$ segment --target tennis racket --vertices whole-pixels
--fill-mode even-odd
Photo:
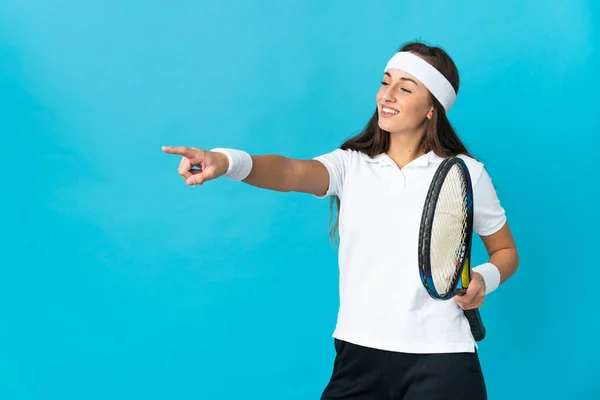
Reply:
[[[431,297],[435,299],[444,300],[466,293],[471,277],[471,267],[470,262],[473,231],[473,196],[471,179],[466,165],[463,160],[457,157],[450,157],[443,160],[434,176],[426,197],[420,225],[418,257],[420,277],[424,286]],[[478,308],[464,311],[475,340],[480,342],[485,336],[486,332]]]

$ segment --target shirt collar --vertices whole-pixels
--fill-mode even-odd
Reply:
[[[444,159],[441,157],[439,157],[433,150],[417,158],[405,166],[416,166],[420,167],[423,166],[427,166],[431,163],[439,164]],[[360,152],[361,156],[368,162],[382,166],[389,165],[395,165],[392,159],[385,153],[381,153],[373,157],[369,157],[367,154]]]

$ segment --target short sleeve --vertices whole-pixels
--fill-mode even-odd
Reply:
[[[483,168],[473,188],[474,213],[473,228],[475,232],[481,236],[489,236],[501,229],[506,222],[506,218],[505,211],[501,205],[491,179],[484,167]]]
[[[325,195],[315,197],[324,198],[328,196],[334,196],[342,197],[344,182],[346,177],[346,173],[350,164],[351,154],[348,150],[337,149],[331,152],[314,158],[316,160],[322,163],[326,168],[329,174],[329,186]]]

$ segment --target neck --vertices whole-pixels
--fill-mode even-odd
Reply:
[[[420,146],[424,133],[414,134],[398,134],[390,133],[390,145],[387,153],[390,158],[397,164],[400,169],[412,161],[425,153]]]

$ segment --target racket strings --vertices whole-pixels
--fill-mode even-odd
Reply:
[[[467,230],[468,202],[465,176],[457,165],[453,165],[449,171],[441,188],[434,214],[431,235],[431,248],[430,257],[432,278],[436,291],[443,296],[449,293],[454,287],[461,265],[462,256],[466,239]]]

